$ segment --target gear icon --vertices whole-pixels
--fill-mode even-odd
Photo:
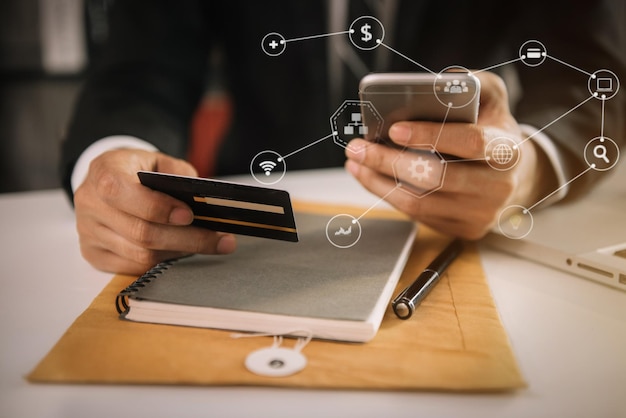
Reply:
[[[421,182],[421,181],[426,180],[430,177],[430,172],[434,169],[430,165],[429,161],[424,159],[420,156],[417,160],[411,160],[411,164],[408,170],[410,172],[411,178],[414,178]]]

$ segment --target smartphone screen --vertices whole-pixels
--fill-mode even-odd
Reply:
[[[475,123],[477,119],[480,93],[480,82],[476,77],[468,73],[460,72],[451,72],[438,74],[424,73],[376,73],[365,76],[361,81],[359,88],[359,94],[362,102],[369,102],[380,116],[380,120],[365,112],[362,116],[364,125],[368,127],[365,139],[377,142],[389,142],[388,133],[389,127],[398,121],[426,121],[451,123],[455,122],[470,123]],[[382,119],[382,128],[378,126]]]

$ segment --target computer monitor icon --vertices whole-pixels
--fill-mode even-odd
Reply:
[[[596,82],[596,90],[599,92],[612,92],[613,90],[613,82],[612,78],[608,78],[604,77],[606,78],[598,78]]]

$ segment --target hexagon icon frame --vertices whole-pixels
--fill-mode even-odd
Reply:
[[[447,168],[447,162],[439,152],[430,144],[423,144],[419,145],[413,145],[409,148],[405,148],[394,160],[392,164],[392,169],[397,188],[418,198],[422,198],[442,188]],[[427,189],[419,189],[413,186],[409,183],[402,182],[399,178],[398,175],[397,163],[407,151],[412,149],[426,151],[427,151],[436,156],[442,167],[437,184],[437,185]],[[422,155],[418,156],[416,161],[421,161]]]
[[[349,141],[359,136],[353,136],[349,139],[345,137],[347,135],[344,130],[347,126],[340,127],[337,122],[340,116],[350,108],[359,107],[359,114],[363,115],[363,109],[366,108],[371,117],[371,120],[375,120],[376,129],[374,131],[374,138],[376,139],[380,137],[383,124],[383,119],[370,101],[350,100],[345,100],[339,108],[331,115],[330,122],[333,135],[333,142],[338,145],[344,148],[348,148],[354,152],[361,152],[364,148],[357,149],[348,146]],[[365,126],[369,131],[371,124],[369,124],[365,121],[370,120],[366,118],[363,120],[359,120],[361,126]],[[361,136],[364,138],[369,135],[366,133]]]

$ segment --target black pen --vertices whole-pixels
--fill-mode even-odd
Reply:
[[[413,283],[399,294],[392,302],[392,306],[395,313],[400,319],[407,319],[411,317],[415,309],[440,279],[446,269],[460,253],[463,247],[461,240],[455,239],[444,249],[416,279]]]

